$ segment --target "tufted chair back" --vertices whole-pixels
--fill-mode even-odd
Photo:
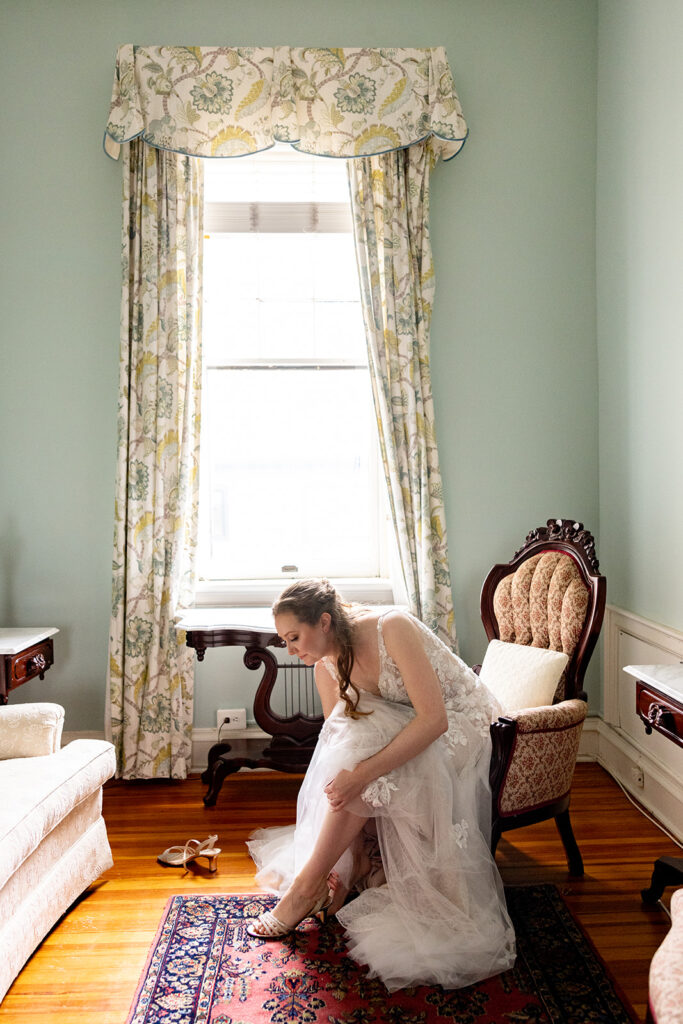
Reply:
[[[532,531],[510,563],[494,566],[484,583],[481,602],[482,619],[489,639],[561,651],[569,656],[568,665],[559,682],[554,701],[586,696],[582,689],[583,678],[601,626],[605,598],[603,577],[599,573],[592,535],[581,524],[568,520],[549,520],[546,527]]]

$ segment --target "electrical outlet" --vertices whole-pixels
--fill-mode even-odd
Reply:
[[[643,769],[638,765],[632,765],[631,770],[631,776],[634,783],[637,787],[642,788],[644,787],[644,776]]]
[[[217,727],[220,731],[222,726],[222,734],[232,731],[246,729],[246,709],[221,709],[217,710]]]

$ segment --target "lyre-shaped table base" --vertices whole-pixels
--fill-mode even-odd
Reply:
[[[247,668],[255,670],[262,666],[264,670],[254,698],[254,717],[258,725],[270,738],[243,739],[237,738],[219,741],[209,749],[208,766],[200,778],[209,787],[203,801],[206,806],[214,806],[225,779],[242,768],[268,768],[282,772],[301,773],[307,770],[323,720],[322,715],[307,715],[297,711],[284,717],[271,708],[270,698],[278,675],[278,666],[275,656],[268,648],[285,646],[275,630],[251,625],[191,627],[180,622],[179,627],[186,628],[186,644],[197,651],[198,660],[202,661],[207,647],[245,646],[244,662]]]

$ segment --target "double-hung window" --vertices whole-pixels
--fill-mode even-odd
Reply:
[[[335,580],[350,598],[392,600],[389,576],[390,533],[368,369],[345,162],[300,154],[289,147],[279,147],[244,158],[206,161],[203,332],[204,374],[202,402],[200,528],[198,559],[200,603],[267,603],[293,576],[324,575]]]

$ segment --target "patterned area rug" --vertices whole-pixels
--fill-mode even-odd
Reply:
[[[514,969],[466,989],[454,990],[423,986],[388,994],[382,982],[367,979],[364,969],[346,957],[342,929],[335,922],[322,927],[317,921],[307,920],[297,932],[280,942],[259,942],[246,935],[245,923],[277,901],[269,895],[178,895],[169,900],[131,1010],[127,1024],[449,1024],[632,1024],[636,1020],[618,997],[600,961],[581,932],[554,885],[511,887],[505,891],[517,935],[518,957]]]

